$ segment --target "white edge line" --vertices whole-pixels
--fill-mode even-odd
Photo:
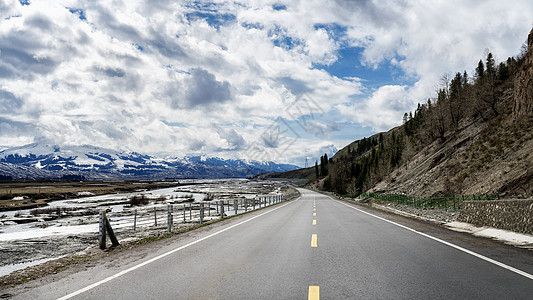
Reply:
[[[366,214],[376,218],[387,222],[405,229],[423,236],[441,243],[461,251],[476,257],[503,268],[525,277],[529,279],[533,280],[533,275],[526,272],[500,262],[480,254],[472,251],[451,243],[432,236],[418,231],[408,227],[386,219],[367,212],[347,204],[340,201],[341,200],[336,200],[341,204],[348,207]]]
[[[58,300],[66,300],[92,289],[96,287],[119,277],[128,273],[151,263],[169,255],[205,240],[212,237],[257,218],[281,208],[287,205],[295,202],[298,198],[294,201],[292,201],[283,205],[268,211],[236,224],[209,235],[187,244],[160,255],[151,259],[115,274],[95,283],[57,299]]]

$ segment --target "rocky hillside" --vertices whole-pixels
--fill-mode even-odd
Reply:
[[[356,141],[342,149],[328,161],[327,170],[316,179],[316,173],[314,168],[276,175],[280,177],[295,175],[310,178],[320,188],[342,194],[357,195],[366,191],[423,196],[445,194],[497,194],[502,196],[533,197],[533,30],[528,37],[528,50],[501,62],[495,62],[491,53],[477,63],[476,73],[470,76],[466,71],[457,73],[451,79],[444,75],[437,96],[419,105],[416,111],[405,114],[403,125],[365,139]]]

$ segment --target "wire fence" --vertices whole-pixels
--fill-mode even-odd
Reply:
[[[462,195],[440,196],[421,197],[398,194],[365,193],[359,195],[360,199],[368,197],[383,201],[396,203],[422,209],[432,209],[436,208],[443,209],[460,210],[464,201],[483,200],[499,200],[499,195]]]
[[[278,194],[258,195],[253,198],[244,198],[232,200],[219,200],[196,202],[191,202],[178,204],[156,203],[148,207],[131,207],[120,213],[110,213],[106,215],[105,211],[100,212],[99,242],[102,249],[106,247],[105,243],[106,229],[110,237],[114,236],[113,230],[119,233],[125,230],[135,233],[137,231],[151,230],[171,232],[188,224],[201,224],[259,209],[298,197],[300,195],[299,191],[287,194]],[[114,228],[107,229],[106,226],[108,224]]]

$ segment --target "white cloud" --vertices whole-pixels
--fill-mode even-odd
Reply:
[[[279,117],[293,120],[286,107],[304,92],[321,106],[317,114],[336,112],[353,122],[383,131],[400,122],[403,113],[414,108],[417,102],[428,97],[441,74],[472,68],[488,46],[501,59],[517,53],[531,26],[532,3],[523,0],[509,5],[499,1],[472,2],[454,1],[421,2],[417,1],[389,1],[376,3],[371,1],[284,1],[285,9],[276,10],[272,7],[280,1],[248,1],[244,3],[218,0],[212,4],[205,2],[127,1],[34,1],[24,7],[17,1],[0,1],[0,137],[7,146],[43,139],[70,144],[87,144],[143,152],[165,152],[175,155],[195,153],[237,157],[257,140],[259,135]],[[360,65],[376,68],[392,63],[418,82],[412,85],[386,83],[370,89],[364,76],[334,76],[316,67],[332,65],[338,60],[338,50],[350,46],[363,47]],[[273,147],[269,156],[285,162],[296,160],[320,147],[338,143],[332,136],[296,141],[287,153]],[[311,124],[318,131],[342,130],[326,119]],[[361,91],[374,91],[365,100]],[[344,142],[347,133],[342,132]]]
[[[353,104],[353,106],[347,106],[341,105],[339,110],[359,121],[363,124],[367,124],[376,132],[389,130],[392,126],[399,125],[401,121],[398,117],[398,113],[407,111],[411,109],[410,93],[406,86],[401,86],[387,85],[381,87],[373,93],[371,97],[365,101]]]
[[[352,120],[372,127],[377,130],[385,130],[400,123],[403,113],[415,109],[417,102],[422,102],[434,93],[434,88],[443,73],[453,74],[465,70],[471,75],[479,59],[483,59],[487,48],[501,61],[517,54],[532,27],[531,14],[533,10],[533,2],[524,0],[515,2],[511,5],[498,1],[469,2],[461,1],[411,1],[401,2],[387,1],[378,7],[372,4],[365,5],[355,2],[341,1],[347,9],[343,13],[354,19],[361,18],[365,21],[349,27],[347,34],[353,46],[364,46],[362,63],[375,68],[388,62],[398,66],[407,74],[419,79],[416,84],[402,92],[403,87],[399,86],[394,88],[386,86],[377,89],[363,104],[357,103],[345,111],[361,110],[353,114],[346,115]],[[368,117],[367,112],[383,118]]]

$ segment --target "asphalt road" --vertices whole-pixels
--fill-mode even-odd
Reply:
[[[83,271],[34,283],[15,295],[14,299],[131,299],[307,299],[426,299],[533,299],[533,256],[531,251],[517,249],[491,241],[453,232],[430,224],[378,212],[345,203],[311,191],[301,190],[303,196],[298,199],[238,217],[173,238],[143,246],[119,257],[112,257]]]

